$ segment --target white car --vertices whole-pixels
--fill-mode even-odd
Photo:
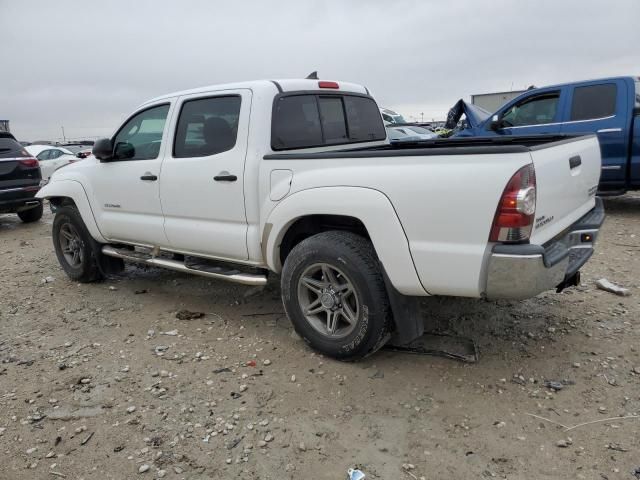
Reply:
[[[80,160],[76,155],[66,148],[52,145],[29,145],[24,148],[39,161],[43,181],[48,181],[53,173],[55,171],[61,167]]]
[[[381,115],[365,87],[349,83],[307,79],[251,82],[212,86],[169,94],[143,103],[110,138],[96,141],[93,156],[57,171],[36,196],[48,199],[55,209],[52,240],[60,265],[73,281],[90,282],[124,268],[124,260],[250,285],[264,285],[270,272],[280,274],[283,305],[297,332],[316,350],[339,359],[356,359],[373,353],[389,340],[403,345],[423,334],[424,320],[419,314],[420,298],[431,295],[518,299],[532,297],[545,290],[577,285],[580,267],[590,258],[603,217],[602,202],[595,198],[600,172],[600,149],[596,136],[572,137],[542,136],[486,140],[474,138],[446,139],[431,143],[389,144]]]
[[[393,124],[403,124],[407,122],[402,115],[394,111],[387,108],[379,108],[381,114],[386,125]]]
[[[397,126],[389,125],[386,127],[390,141],[402,142],[409,141],[415,141],[433,139],[438,138],[438,135],[422,127],[410,125]]]

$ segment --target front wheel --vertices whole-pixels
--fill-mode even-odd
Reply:
[[[61,207],[56,209],[56,214],[54,219],[52,235],[55,251],[60,264],[67,274],[72,280],[84,283],[92,282],[102,278],[92,246],[93,241],[78,211],[71,207]]]
[[[331,231],[315,235],[299,243],[288,255],[282,273],[282,296],[285,309],[297,333],[316,350],[328,356],[343,360],[357,360],[373,353],[383,346],[389,338],[389,331],[392,324],[392,315],[380,267],[372,245],[367,239],[349,232]]]

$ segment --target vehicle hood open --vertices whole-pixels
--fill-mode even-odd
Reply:
[[[490,117],[491,113],[476,105],[467,102],[461,99],[448,111],[445,128],[454,130],[463,114],[467,117],[468,127],[475,128],[481,125],[486,119]]]

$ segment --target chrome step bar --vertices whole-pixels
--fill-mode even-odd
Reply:
[[[122,259],[126,261],[136,262],[169,269],[175,271],[188,273],[216,279],[224,280],[236,283],[253,286],[262,286],[267,284],[267,276],[263,274],[244,273],[235,270],[227,273],[220,273],[187,267],[183,262],[163,258],[155,257],[137,252],[119,250],[109,245],[102,246],[102,253],[108,256]]]

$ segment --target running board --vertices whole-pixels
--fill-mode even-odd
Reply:
[[[108,256],[122,259],[126,261],[136,262],[169,269],[180,272],[188,273],[232,282],[252,286],[262,286],[267,284],[267,276],[263,274],[244,273],[237,270],[228,270],[209,267],[205,270],[186,266],[184,262],[163,258],[153,256],[139,252],[117,249],[108,245],[102,246],[102,253]]]

